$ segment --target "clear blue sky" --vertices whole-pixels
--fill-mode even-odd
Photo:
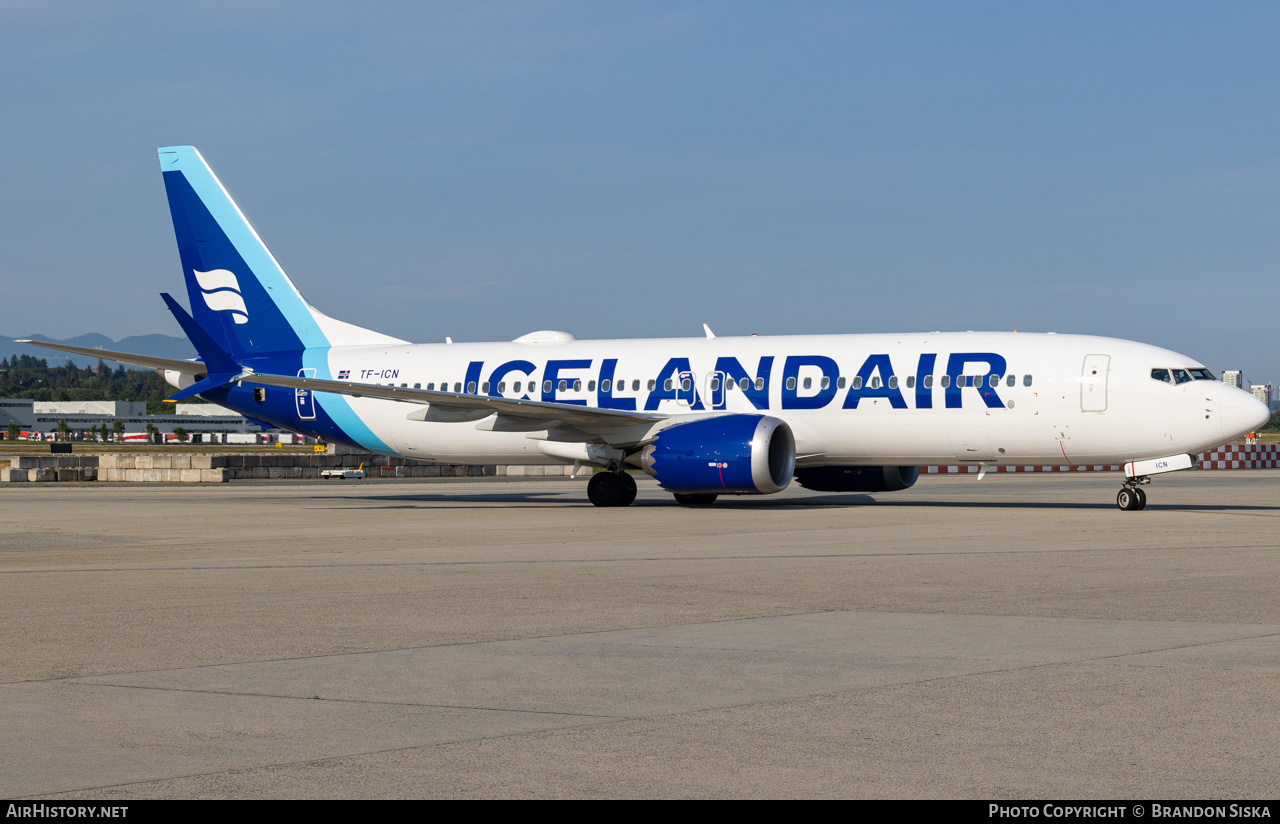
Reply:
[[[1280,6],[1273,3],[472,3],[51,3],[10,1],[0,6],[0,244],[4,334],[179,333],[156,293],[183,289],[154,147],[185,142],[198,146],[306,296],[326,313],[418,341],[508,339],[538,328],[564,329],[582,337],[697,335],[705,321],[719,334],[1001,329],[1096,333],[1159,343],[1259,381],[1280,377],[1276,361],[1280,230]]]

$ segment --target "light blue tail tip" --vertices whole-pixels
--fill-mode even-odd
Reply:
[[[162,171],[181,169],[188,162],[200,158],[198,151],[192,146],[170,146],[157,149],[159,161]]]

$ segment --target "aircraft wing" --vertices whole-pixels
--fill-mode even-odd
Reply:
[[[207,373],[208,369],[202,362],[196,361],[165,358],[118,352],[101,349],[22,339],[15,342],[87,356],[91,358],[114,361],[153,369],[170,370],[195,375]]]
[[[638,412],[597,408],[573,404],[510,399],[485,395],[455,393],[299,377],[253,373],[236,379],[248,383],[348,395],[354,397],[369,397],[461,411],[490,412],[512,418],[581,427],[604,428],[633,426],[665,420],[668,416],[654,412]]]

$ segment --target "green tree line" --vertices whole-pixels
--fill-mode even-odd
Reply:
[[[100,359],[96,367],[79,367],[71,360],[64,366],[50,367],[45,359],[26,355],[16,355],[11,358],[0,358],[0,397],[29,398],[39,401],[146,401],[148,414],[173,413],[173,405],[161,401],[175,390],[152,370],[130,370],[120,366],[112,370]]]

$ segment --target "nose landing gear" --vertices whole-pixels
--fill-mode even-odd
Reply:
[[[1126,479],[1117,496],[1117,504],[1120,510],[1136,511],[1144,509],[1147,503],[1147,496],[1139,485],[1150,483],[1150,478],[1143,476]]]

